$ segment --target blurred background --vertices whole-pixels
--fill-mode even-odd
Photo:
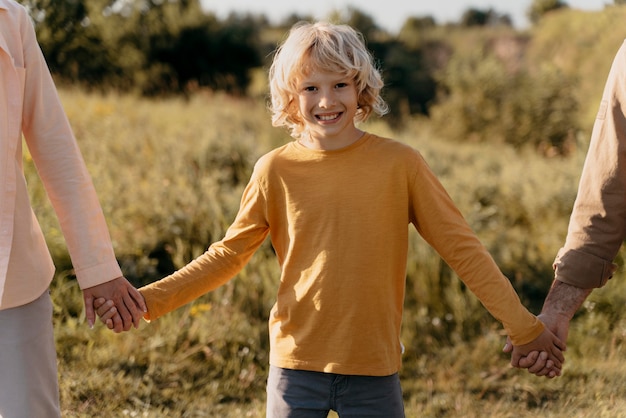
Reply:
[[[362,32],[383,74],[391,114],[366,122],[364,129],[411,144],[424,156],[530,310],[538,314],[553,277],[552,262],[565,237],[567,225],[591,131],[611,61],[626,36],[625,1],[515,1],[361,2],[357,5],[321,1],[312,3],[176,0],[22,0],[33,18],[38,38],[97,189],[124,274],[138,287],[160,278],[189,262],[222,236],[237,212],[240,196],[258,156],[290,140],[286,131],[272,127],[267,109],[267,70],[276,46],[296,21],[322,19],[349,24]],[[69,417],[224,417],[263,416],[268,355],[267,318],[275,297],[278,268],[271,246],[266,242],[236,279],[187,306],[128,333],[116,336],[100,326],[90,331],[85,324],[81,299],[61,232],[28,153],[24,161],[34,205],[59,269],[53,287],[63,415]],[[606,287],[595,291],[573,319],[563,377],[554,380],[540,379],[509,367],[507,356],[500,353],[505,338],[499,325],[432,249],[412,232],[402,340],[407,348],[402,375],[408,417],[620,417],[626,409],[624,350],[626,323],[621,312],[626,302],[622,251],[616,261],[621,267]]]

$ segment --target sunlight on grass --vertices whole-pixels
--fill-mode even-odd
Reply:
[[[179,268],[221,236],[237,211],[241,192],[258,156],[289,139],[284,131],[271,127],[264,102],[209,94],[185,99],[146,100],[118,94],[98,96],[71,89],[60,92],[97,188],[124,273],[137,285],[163,277],[163,260]],[[52,286],[63,417],[264,417],[268,357],[267,316],[274,301],[279,266],[269,245],[265,244],[237,278],[216,291],[164,317],[122,335],[113,334],[99,324],[91,331],[84,322],[81,294],[71,276],[71,267],[56,220],[36,183],[32,161],[24,161],[33,186],[33,200],[60,272]],[[555,380],[541,379],[510,367],[501,349],[505,339],[500,326],[417,234],[412,232],[402,339],[407,349],[401,374],[408,417],[612,417],[624,410],[626,396],[624,356],[626,325],[619,308],[626,303],[626,286],[620,270],[605,289],[596,291],[572,323],[564,376]],[[366,129],[406,142],[420,150],[469,221],[528,306],[536,312],[552,279],[551,262],[563,240],[584,154],[583,147],[570,157],[548,159],[497,145],[438,141],[423,121],[416,120],[399,133],[374,119]],[[167,256],[151,257],[153,249],[163,247]]]

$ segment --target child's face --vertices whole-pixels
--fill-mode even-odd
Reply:
[[[356,141],[363,134],[354,126],[354,119],[358,106],[358,95],[354,80],[349,77],[336,73],[321,71],[312,71],[311,73],[302,77],[297,85],[298,92],[297,96],[299,112],[306,126],[306,131],[309,135],[308,139],[315,149],[336,149],[344,147]]]

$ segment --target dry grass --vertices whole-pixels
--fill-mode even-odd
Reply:
[[[177,100],[147,101],[121,95],[101,97],[63,89],[62,97],[95,180],[123,266],[136,280],[154,279],[158,272],[145,252],[161,239],[172,243],[174,262],[179,266],[223,232],[236,210],[242,183],[257,156],[286,139],[286,134],[269,126],[264,104],[218,96],[199,96],[187,102]],[[277,266],[268,248],[259,252],[237,279],[194,303],[129,333],[115,336],[100,325],[90,331],[82,319],[82,303],[78,287],[61,272],[54,285],[55,317],[63,413],[67,417],[263,417],[268,355],[266,317],[272,303]],[[617,417],[626,406],[624,347],[626,324],[620,314],[626,294],[620,272],[607,289],[595,292],[572,326],[564,376],[554,380],[540,379],[509,367],[507,357],[500,352],[505,336],[472,295],[466,293],[454,277],[442,283],[442,263],[416,236],[412,244],[403,339],[407,348],[402,375],[408,417]],[[394,133],[378,121],[366,128],[410,143],[422,151],[491,251],[522,288],[528,283],[545,290],[550,282],[550,262],[562,239],[584,151],[566,159],[546,159],[500,147],[438,142],[421,122],[400,133]],[[42,222],[57,256],[57,262],[63,264],[64,254],[55,222],[38,190],[33,190]],[[525,293],[526,301],[536,303],[538,295]]]

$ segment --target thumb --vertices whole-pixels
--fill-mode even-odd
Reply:
[[[92,294],[90,293],[84,293],[85,312],[87,321],[90,328],[93,328],[95,320],[94,306],[93,305],[94,299]]]
[[[510,337],[507,337],[506,342],[502,350],[504,353],[508,353],[512,352],[513,348],[512,341],[511,343]]]

